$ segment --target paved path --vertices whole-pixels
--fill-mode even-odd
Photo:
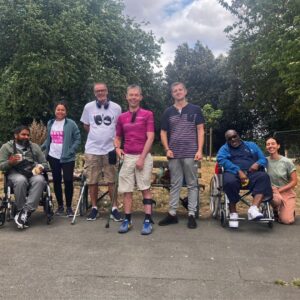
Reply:
[[[59,217],[49,226],[45,225],[44,215],[38,211],[32,218],[32,227],[23,231],[17,231],[13,222],[7,223],[0,230],[0,299],[7,299],[221,299],[300,299],[300,288],[274,285],[274,281],[280,279],[290,282],[295,278],[300,278],[300,218],[293,227],[275,224],[273,229],[269,229],[266,225],[246,222],[241,225],[239,230],[235,231],[223,228],[214,220],[201,220],[197,229],[191,230],[186,227],[186,217],[182,216],[178,224],[165,227],[155,226],[155,232],[150,236],[141,236],[140,232],[143,216],[139,213],[133,215],[134,227],[128,234],[122,235],[117,233],[119,224],[112,222],[109,229],[105,229],[106,219],[101,218],[95,222],[88,222],[79,217],[76,225],[71,226],[67,218]],[[156,223],[163,215],[155,214]]]

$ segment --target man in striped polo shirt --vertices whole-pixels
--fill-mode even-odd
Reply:
[[[195,218],[195,213],[197,208],[198,190],[198,161],[202,159],[202,155],[204,140],[204,119],[200,107],[196,105],[187,102],[186,96],[187,92],[185,85],[180,82],[176,82],[171,85],[171,91],[174,101],[174,105],[166,109],[161,120],[161,140],[167,156],[169,160],[169,166],[171,181],[169,211],[167,216],[158,223],[161,226],[178,223],[178,219],[176,215],[180,194],[180,192],[184,179],[188,189],[188,228],[196,228],[197,224]]]
[[[124,204],[125,218],[119,229],[119,233],[127,233],[132,226],[131,216],[133,192],[136,183],[138,190],[142,191],[145,216],[141,235],[148,235],[152,233],[152,224],[153,222],[151,217],[153,200],[152,199],[152,194],[150,190],[153,161],[150,151],[154,140],[154,121],[153,112],[140,108],[140,103],[142,99],[142,92],[140,86],[136,85],[130,85],[127,89],[126,100],[127,98],[129,110],[120,115],[117,122],[115,144],[117,155],[125,158],[119,176],[119,192],[124,194]],[[122,140],[125,147],[121,150]]]

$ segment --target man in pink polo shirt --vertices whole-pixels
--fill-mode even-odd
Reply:
[[[124,161],[119,176],[119,192],[124,194],[124,202],[125,218],[119,229],[119,233],[125,233],[129,231],[132,226],[131,215],[133,192],[136,183],[138,190],[142,191],[145,217],[141,234],[146,235],[151,234],[152,230],[152,221],[151,217],[153,200],[152,199],[152,194],[150,190],[153,161],[150,151],[154,140],[154,123],[153,112],[140,108],[140,103],[142,99],[142,91],[139,85],[130,85],[127,89],[126,98],[128,102],[129,110],[119,116],[117,123],[116,132],[115,144],[117,155],[120,157],[124,156]],[[122,141],[125,149],[121,149]]]

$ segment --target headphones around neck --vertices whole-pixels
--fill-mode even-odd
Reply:
[[[102,104],[105,110],[108,109],[109,105],[109,99],[106,100],[103,104],[99,101],[96,99],[96,106],[100,109],[102,106]]]

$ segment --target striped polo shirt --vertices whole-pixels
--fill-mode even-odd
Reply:
[[[181,112],[177,110],[175,106],[171,106],[165,110],[161,120],[161,130],[167,131],[168,137],[168,143],[169,147],[173,152],[175,158],[194,158],[198,148],[197,131],[197,125],[204,124],[204,118],[200,107],[196,105],[188,103],[185,107],[182,108]]]

